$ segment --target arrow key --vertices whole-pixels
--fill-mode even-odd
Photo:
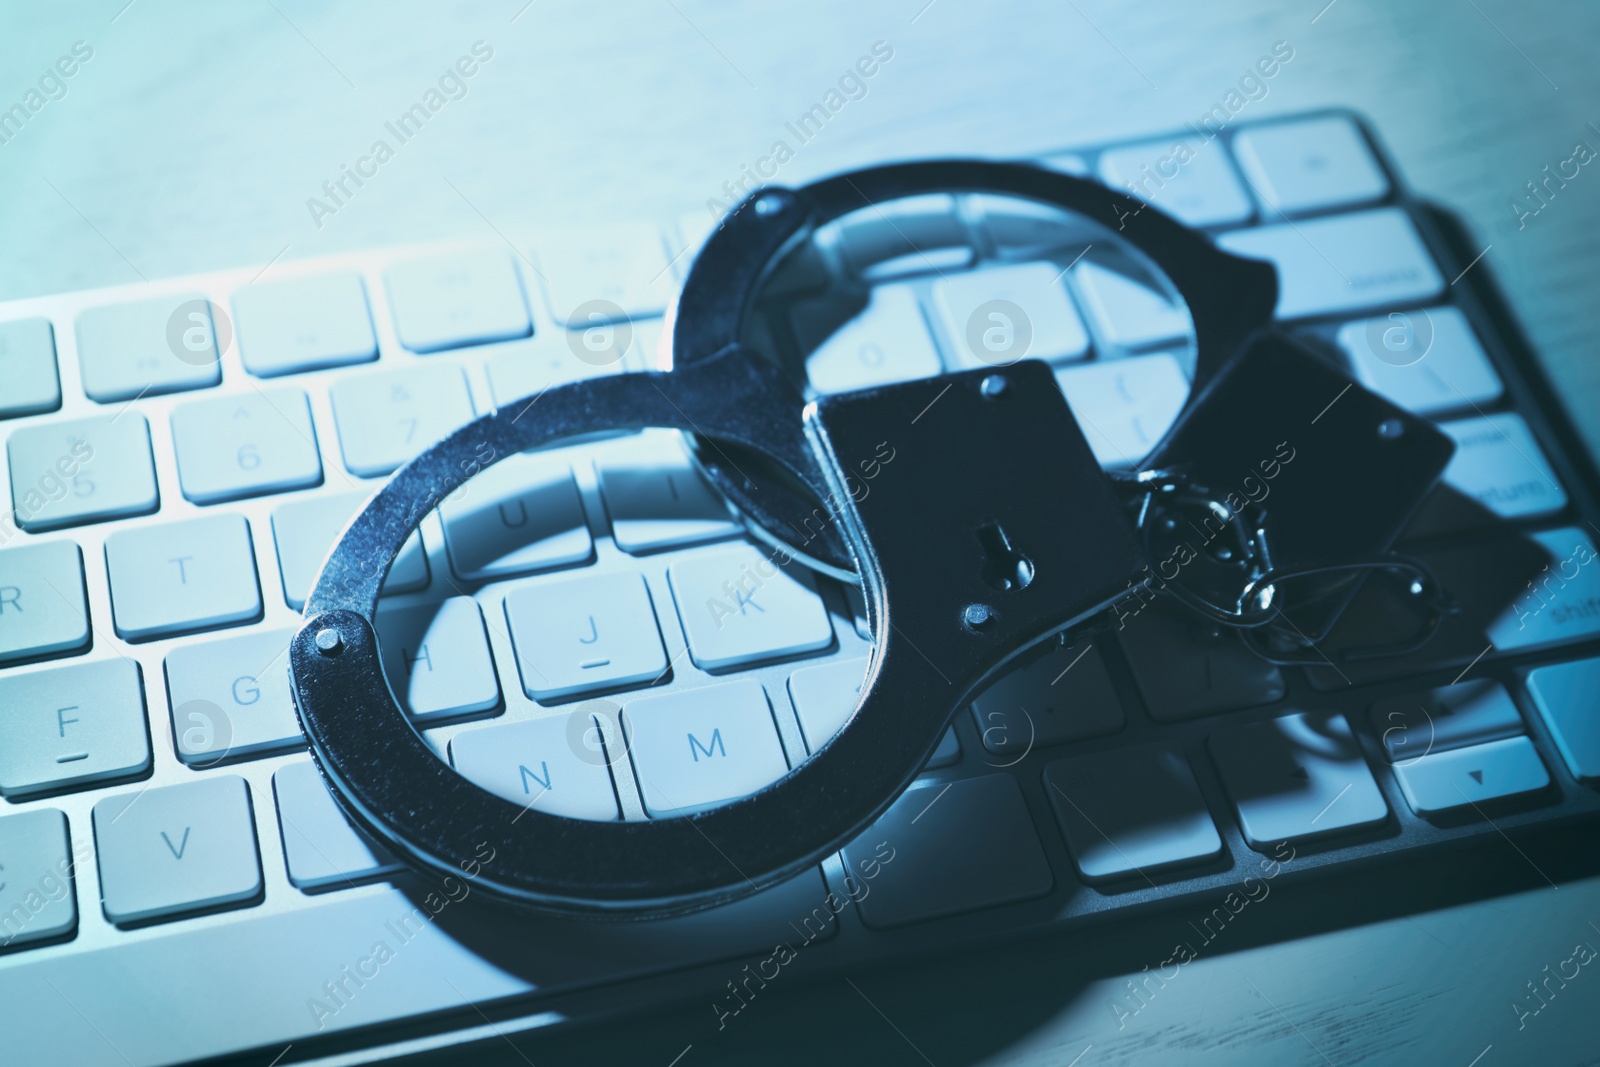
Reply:
[[[1549,775],[1530,738],[1517,736],[1461,749],[1431,753],[1415,761],[1397,763],[1394,768],[1397,780],[1409,804],[1419,815],[1430,815],[1483,804],[1542,790],[1550,784]]]

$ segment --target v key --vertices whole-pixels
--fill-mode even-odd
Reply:
[[[187,842],[191,828],[186,826],[178,846],[174,846],[166,831],[161,831],[161,835],[167,846],[176,859],[182,859],[186,850]]]

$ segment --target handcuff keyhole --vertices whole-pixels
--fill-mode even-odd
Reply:
[[[987,523],[977,529],[976,534],[984,553],[983,578],[991,587],[1003,591],[1012,591],[1024,588],[1032,582],[1035,572],[1032,562],[1014,547],[1004,529],[997,523]]]

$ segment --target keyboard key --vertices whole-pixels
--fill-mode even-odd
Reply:
[[[94,401],[107,403],[216,385],[222,378],[209,302],[199,294],[187,293],[90,308],[78,313],[75,328],[83,391]]]
[[[137,641],[256,620],[262,613],[262,601],[255,568],[251,536],[246,518],[236,514],[216,514],[189,520],[118,530],[106,538],[105,549],[116,632],[125,640]]]
[[[627,317],[659,315],[664,311],[677,284],[669,268],[661,233],[652,223],[619,223],[582,228],[550,229],[543,233],[535,249],[547,301],[553,318],[561,325],[571,325],[576,314],[578,326],[618,319],[617,310]],[[591,311],[600,314],[599,321],[591,317]]]
[[[286,603],[296,611],[301,611],[322,565],[343,529],[370,497],[369,493],[359,491],[334,495],[318,495],[279,504],[272,512],[272,527]],[[382,587],[384,595],[415,591],[427,587],[429,571],[418,534],[414,530],[398,554]]]
[[[76,930],[78,918],[73,889],[75,864],[71,854],[67,819],[61,811],[47,808],[20,812],[0,818],[0,897],[0,951],[67,936]]]
[[[391,688],[402,706],[416,720],[430,720],[492,710],[500,704],[499,687],[481,613],[474,599],[459,595],[439,603],[379,612],[377,626],[383,663]]]
[[[1290,215],[1322,209],[1365,203],[1382,199],[1390,185],[1354,123],[1342,116],[1294,122],[1255,125],[1239,132],[1231,144],[1246,177],[1267,206]]]
[[[172,431],[181,484],[186,498],[196,503],[207,504],[317,485],[323,476],[309,404],[303,391],[284,387],[246,395],[193,402],[175,408],[172,415]]]
[[[1354,832],[1383,823],[1389,812],[1345,717],[1326,713],[1299,713],[1219,731],[1210,738],[1210,749],[1224,785],[1234,803],[1245,840],[1258,851],[1281,841],[1299,841],[1333,834]]]
[[[172,918],[214,908],[246,904],[262,892],[262,879],[248,786],[242,777],[223,776],[109,797],[96,803],[93,812],[104,912],[111,922],[121,924]]]
[[[956,198],[947,194],[928,194],[891,200],[853,212],[836,222],[840,252],[847,268],[867,282],[905,274],[962,269],[971,263],[975,255],[970,237],[957,212]]]
[[[1396,763],[1394,767],[1395,776],[1408,803],[1418,814],[1429,815],[1492,802],[1544,789],[1550,784],[1550,778],[1531,741],[1524,735],[1447,751],[1430,753],[1413,762]]]
[[[674,562],[667,572],[694,664],[709,671],[826,649],[834,642],[831,622],[810,573],[801,564],[780,565],[770,554],[748,543],[697,553]]]
[[[1146,348],[1181,342],[1193,333],[1192,321],[1186,307],[1124,272],[1087,257],[1071,270],[1071,279],[1098,334],[1111,344],[1130,349]]]
[[[1280,320],[1339,313],[1396,303],[1412,303],[1430,299],[1441,293],[1446,285],[1407,215],[1399,208],[1383,208],[1303,222],[1241,230],[1222,235],[1217,242],[1225,250],[1247,257],[1270,260],[1277,268],[1280,286],[1276,315]]]
[[[1447,306],[1409,312],[1393,312],[1386,316],[1346,323],[1336,335],[1360,383],[1416,414],[1431,415],[1454,409],[1488,404],[1498,399],[1504,389],[1471,327],[1457,308]]]
[[[0,550],[0,664],[87,649],[91,636],[81,553],[77,545],[69,541],[51,541]]]
[[[289,880],[298,888],[306,891],[340,887],[361,879],[402,870],[400,863],[348,822],[313,762],[306,760],[285,764],[272,775]]]
[[[185,763],[206,767],[231,757],[250,756],[297,747],[304,744],[290,689],[287,650],[294,631],[285,629],[236,636],[220,640],[182,645],[171,650],[165,658],[168,697],[178,755]]]
[[[52,324],[47,318],[31,318],[0,323],[0,380],[6,383],[4,394],[0,396],[0,419],[53,411],[61,406],[61,397]]]
[[[0,793],[11,799],[134,775],[149,769],[151,759],[139,672],[132,660],[112,659],[0,677]]]
[[[330,392],[337,431],[345,465],[354,474],[365,477],[387,475],[451,431],[470,421],[475,416],[465,376],[459,367],[442,363],[344,378],[334,384]]]
[[[1080,876],[1091,885],[1218,858],[1223,845],[1187,760],[1179,752],[1153,748],[1137,748],[1056,761],[1045,768],[1046,788]]]
[[[808,752],[814,753],[841,730],[853,715],[860,698],[860,690],[865,680],[868,658],[862,657],[805,667],[790,674],[787,687],[798,717]]]
[[[1281,671],[1249,651],[1230,630],[1211,626],[1182,607],[1157,601],[1122,616],[1118,636],[1150,716],[1158,722],[1174,722],[1282,700],[1286,690]]]
[[[525,693],[534,700],[549,701],[584,693],[647,684],[661,677],[669,667],[648,589],[642,574],[612,573],[530,583],[506,593],[505,609]]]
[[[1034,162],[1039,165],[1049,169],[1080,177],[1089,176],[1090,170],[1087,163],[1082,156],[1075,153],[1060,153],[1040,158]]]
[[[1170,427],[1189,396],[1189,383],[1174,355],[1162,353],[1061,368],[1056,371],[1057,381],[1081,427],[1093,453],[1102,466],[1131,467],[1143,459]]]
[[[7,443],[13,507],[17,523],[24,529],[33,532],[151,512],[157,507],[158,495],[148,425],[144,417],[130,411],[116,416],[59,421],[13,429]]]
[[[742,527],[730,514],[727,505],[692,464],[677,431],[646,431],[637,437],[615,443],[596,458],[595,464],[602,497],[610,516],[613,537],[621,550],[634,554],[729,537],[741,533]]]
[[[806,373],[811,386],[821,394],[837,393],[937,375],[944,370],[913,290],[905,285],[880,285],[871,290],[868,307],[824,338],[808,337],[811,327],[802,328],[801,317],[810,313],[804,303],[796,311],[796,330],[802,349],[814,348],[806,358]]]
[[[863,923],[870,928],[883,929],[1039,897],[1050,892],[1054,880],[1017,783],[1009,775],[993,774],[959,781],[916,781],[870,828],[841,851],[847,871],[877,870],[867,892],[855,899]]]
[[[1110,150],[1101,156],[1099,166],[1102,178],[1191,226],[1223,225],[1245,221],[1253,215],[1253,205],[1222,148],[1211,143],[1197,145],[1180,139],[1156,141]]]
[[[954,370],[1008,366],[1025,357],[1055,361],[1080,359],[1088,354],[1089,337],[1060,279],[1064,271],[1048,261],[994,267],[944,276],[934,284],[935,299],[954,358]]]
[[[1600,659],[1592,659],[1537,668],[1528,675],[1527,686],[1536,707],[1571,774],[1582,781],[1600,780],[1600,706]]]
[[[934,770],[953,765],[959,762],[961,750],[959,741],[953,727],[946,730],[935,749],[924,766],[924,770]]]
[[[362,278],[352,271],[289,280],[253,283],[235,293],[233,300],[242,360],[247,371],[258,377],[269,377],[376,360],[377,348]]]
[[[607,347],[589,359],[581,358],[569,343],[564,331],[559,334],[543,335],[527,340],[498,345],[485,364],[496,407],[509,407],[518,401],[537,396],[549,388],[571,382],[620,372],[623,368],[623,354]],[[621,343],[623,330],[632,331],[632,327],[618,324],[595,327],[596,331],[610,331],[609,337],[602,337],[602,341],[614,346]]]
[[[598,728],[591,715],[575,710],[567,714],[461,731],[450,743],[451,762],[459,772],[482,787],[514,803],[552,814],[597,821],[617,820],[619,810]]]
[[[988,686],[971,707],[984,747],[994,755],[1021,757],[1037,746],[1049,746],[1112,733],[1122,729],[1126,722],[1098,649],[1088,643],[1064,647],[1056,646]]]
[[[1379,734],[1391,763],[1410,763],[1427,754],[1465,747],[1525,733],[1523,722],[1509,695],[1500,683],[1485,679],[1386,698],[1375,702],[1370,713],[1374,731]]]
[[[593,543],[572,471],[565,461],[549,456],[520,454],[512,456],[474,476],[461,494],[447,499],[440,509],[452,569],[464,580],[488,579],[585,563],[593,557]]]
[[[1040,259],[1055,256],[1063,257],[1056,274],[1086,246],[1094,244],[1103,234],[1097,223],[1041,202],[1006,196],[971,194],[965,197],[965,214],[988,235],[998,258],[1009,260]]]
[[[514,263],[505,252],[488,251],[447,254],[404,263],[386,271],[385,281],[400,342],[411,351],[424,352],[529,335],[532,325]]]
[[[624,704],[622,722],[647,813],[654,818],[703,810],[754,792],[783,776],[789,769],[764,691],[757,681],[746,679],[724,684],[635,698]]]
[[[1512,412],[1444,423],[1439,426],[1455,440],[1457,449],[1444,474],[1444,482],[1497,517],[1507,519],[1528,519],[1557,513],[1566,507],[1567,497],[1543,453],[1523,419]]]

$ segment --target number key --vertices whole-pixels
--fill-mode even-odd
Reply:
[[[172,429],[183,494],[194,503],[205,504],[317,485],[323,477],[309,407],[304,391],[293,388],[278,388],[244,396],[197,401],[179,407],[172,413]]]
[[[339,440],[346,467],[354,474],[365,477],[387,475],[453,429],[471,420],[474,412],[465,376],[460,368],[442,364],[347,378],[332,386],[331,396]]]
[[[34,532],[154,511],[158,497],[148,426],[143,416],[125,411],[121,415],[46,423],[13,430],[7,445],[15,519],[22,528]]]

